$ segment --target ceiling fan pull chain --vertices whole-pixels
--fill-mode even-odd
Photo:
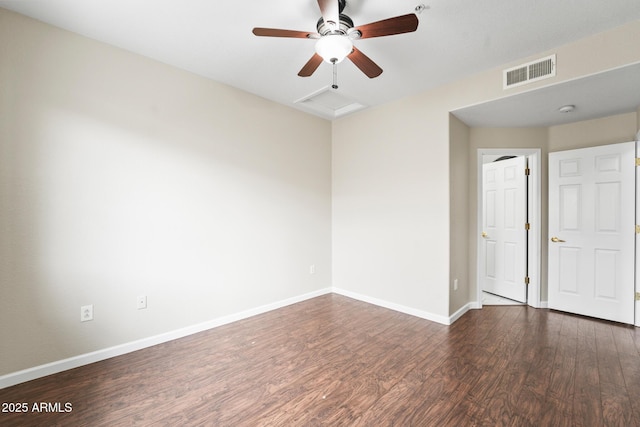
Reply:
[[[337,62],[335,61],[333,61],[333,81],[332,88],[334,89],[338,89],[337,78]]]

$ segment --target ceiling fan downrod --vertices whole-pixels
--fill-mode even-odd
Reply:
[[[332,60],[333,72],[333,80],[332,89],[336,90],[337,88],[338,90],[337,77],[337,62],[334,58],[334,60]]]

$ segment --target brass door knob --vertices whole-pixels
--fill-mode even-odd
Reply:
[[[487,233],[483,231],[481,236],[484,238],[487,238],[488,236],[488,234]]]
[[[554,237],[551,238],[551,241],[555,243],[565,242],[565,240],[559,239],[560,238],[554,236]]]

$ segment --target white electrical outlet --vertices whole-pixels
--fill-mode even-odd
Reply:
[[[310,275],[314,275],[315,273],[315,265],[311,264],[313,265],[310,265],[309,269],[309,273]]]
[[[147,307],[147,296],[145,295],[141,295],[137,297],[137,309],[146,309]]]
[[[81,306],[81,314],[80,318],[81,322],[84,322],[93,320],[93,305],[84,305],[86,306]]]
[[[454,291],[458,290],[458,279],[454,279],[453,284],[453,289]]]

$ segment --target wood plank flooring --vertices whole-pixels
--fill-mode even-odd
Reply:
[[[449,327],[336,295],[327,295],[188,337],[23,384],[0,390],[0,404],[28,403],[28,413],[0,413],[0,426],[129,426],[134,425],[209,426],[640,426],[640,329],[526,306],[489,306],[469,312]],[[41,402],[48,403],[53,413],[32,411]],[[64,412],[66,403],[71,404],[72,412]]]

